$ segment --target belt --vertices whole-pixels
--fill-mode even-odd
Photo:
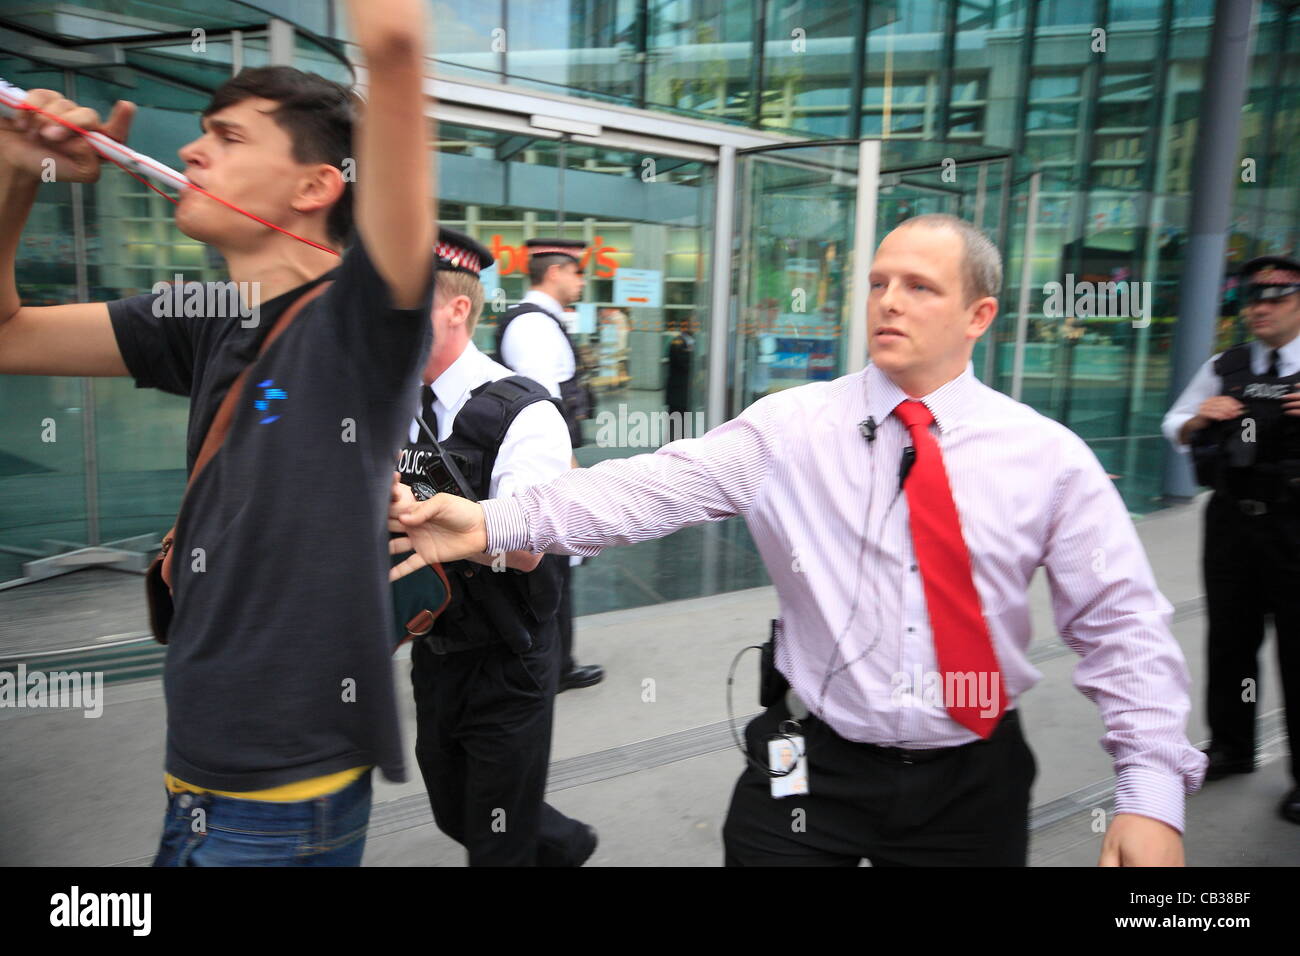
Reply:
[[[1267,501],[1258,499],[1236,498],[1226,495],[1222,495],[1226,502],[1234,509],[1244,515],[1253,517],[1262,516],[1272,513],[1293,513],[1297,510],[1295,501]]]
[[[476,640],[455,639],[429,634],[422,638],[425,647],[434,654],[443,655],[490,646],[504,646],[503,642],[497,637],[492,637]]]
[[[1019,725],[1018,710],[1012,709],[1006,712],[992,735],[988,739],[973,741],[965,744],[934,748],[912,749],[852,741],[842,738],[845,742],[890,762],[905,765],[925,763],[940,759],[962,749],[990,742],[996,736]],[[811,714],[801,722],[816,721],[832,733],[836,732],[828,725]]]

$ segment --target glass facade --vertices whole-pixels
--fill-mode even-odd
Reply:
[[[681,328],[695,333],[687,391],[690,411],[704,416],[712,392],[729,416],[768,391],[849,371],[859,359],[847,345],[854,322],[850,284],[859,139],[882,143],[874,235],[917,212],[952,211],[982,225],[1005,252],[1001,316],[974,356],[979,376],[1072,428],[1092,445],[1135,513],[1158,507],[1164,455],[1158,424],[1167,406],[1191,197],[1192,164],[1213,15],[1213,0],[599,0],[430,0],[432,70],[441,78],[483,85],[486,116],[501,91],[582,98],[590,107],[646,110],[645,117],[686,118],[788,138],[793,148],[740,154],[736,169],[731,312],[718,314],[714,254],[718,161],[601,134],[564,136],[459,115],[440,124],[439,218],[483,240],[499,257],[477,339],[490,348],[498,314],[525,291],[520,249],[528,237],[559,234],[589,241],[586,300],[576,309],[575,334],[597,387],[598,416],[587,423],[583,464],[657,445],[602,441],[601,423],[669,408],[667,347]],[[338,2],[171,3],[31,4],[0,14],[0,75],[19,85],[62,89],[103,111],[118,97],[141,103],[132,144],[166,162],[193,134],[208,91],[238,67],[284,61],[348,82],[346,19]],[[24,563],[77,548],[153,538],[168,526],[182,490],[185,403],[121,381],[0,377],[0,583],[22,576]],[[112,169],[94,187],[45,186],[20,246],[20,288],[30,304],[126,296],[182,270],[188,278],[222,278],[220,261],[175,230],[166,201]],[[1228,269],[1264,252],[1296,254],[1300,240],[1300,13],[1292,4],[1260,0],[1239,146],[1244,168],[1233,197]],[[580,613],[765,582],[743,528],[727,523],[604,555],[578,576]],[[1143,283],[1149,317],[1062,315],[1047,302],[1049,282]],[[658,304],[619,299],[620,278],[657,275]],[[1220,342],[1241,338],[1229,279]]]
[[[1020,398],[1088,439],[1135,512],[1158,508],[1163,466],[1158,424],[1169,402],[1169,373],[1189,209],[1193,150],[1213,13],[1213,0],[833,0],[790,2],[715,0],[601,3],[555,1],[542,4],[506,3],[510,23],[546,21],[565,42],[513,44],[493,62],[474,61],[480,74],[497,80],[817,138],[873,138],[1007,149],[1013,156],[1004,249],[1006,284],[1001,317],[989,337],[997,358],[985,379],[1011,392],[1022,268],[1029,259],[1028,324]],[[1259,1],[1250,82],[1243,114],[1241,153],[1254,167],[1235,187],[1228,272],[1256,254],[1296,252],[1300,242],[1300,108],[1300,12],[1293,4]],[[1139,328],[1126,318],[1045,315],[1045,283],[1075,280],[1149,283],[1149,325]],[[458,24],[493,20],[480,4],[442,0],[434,5],[447,25],[438,41],[438,60],[472,65]],[[1041,175],[1032,249],[1025,249],[1030,174]],[[1239,324],[1228,319],[1223,341],[1241,336]]]

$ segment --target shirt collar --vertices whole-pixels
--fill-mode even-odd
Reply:
[[[932,413],[941,434],[951,431],[973,407],[977,381],[974,376],[972,363],[968,363],[961,374],[920,399]],[[867,391],[867,408],[869,416],[878,424],[887,420],[899,403],[912,397],[905,392],[874,364],[868,364],[864,371],[864,384]]]
[[[548,294],[538,289],[530,289],[524,297],[523,301],[533,303],[540,306],[551,315],[557,318],[562,318],[563,308],[558,301]]]
[[[483,356],[471,340],[459,357],[435,379],[431,386],[438,401],[447,409],[456,409],[470,390],[481,383],[474,373]]]
[[[1300,366],[1300,336],[1297,336],[1279,349],[1280,361],[1288,363],[1292,367]],[[1268,356],[1273,349],[1258,339],[1252,339],[1252,347],[1255,351],[1251,354],[1262,356],[1262,363],[1267,369],[1268,361]]]

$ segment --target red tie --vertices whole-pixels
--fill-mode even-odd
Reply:
[[[905,483],[913,542],[922,577],[938,664],[943,680],[945,706],[954,720],[986,739],[995,729],[1005,708],[1001,674],[972,577],[971,565],[939,445],[927,428],[935,420],[929,409],[918,400],[902,401],[894,411],[910,432],[916,457]]]

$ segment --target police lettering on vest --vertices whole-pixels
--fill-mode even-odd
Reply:
[[[560,601],[560,566],[568,557],[547,555],[534,571],[498,570],[467,560],[444,565],[451,591],[450,603],[434,622],[431,634],[449,641],[477,644],[499,639],[521,651],[531,636],[555,614]],[[441,444],[478,498],[489,498],[492,473],[503,439],[518,414],[537,401],[556,401],[544,387],[523,376],[512,376],[479,386],[456,415],[451,435]],[[427,436],[403,447],[396,467],[402,479],[418,497],[428,497],[428,466],[438,456]],[[399,580],[394,587],[396,620],[406,621],[419,609],[410,604],[412,594],[401,589]]]
[[[1234,397],[1246,407],[1239,419],[1215,422],[1195,433],[1192,439],[1192,449],[1198,482],[1234,499],[1259,501],[1277,504],[1300,501],[1300,419],[1284,414],[1282,399],[1300,385],[1300,373],[1280,377],[1256,374],[1251,367],[1249,343],[1228,348],[1215,362],[1214,369],[1222,381],[1222,394]]]

